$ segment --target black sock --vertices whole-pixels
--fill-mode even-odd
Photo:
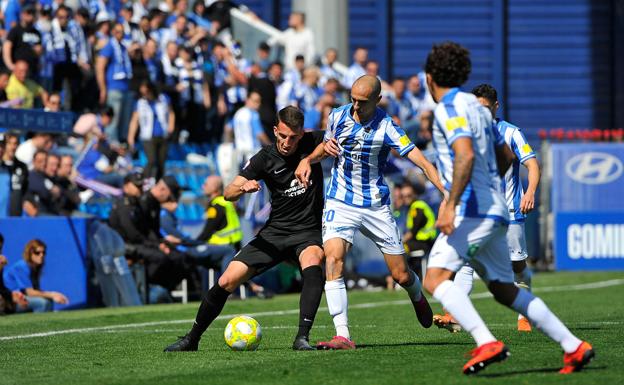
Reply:
[[[320,303],[324,287],[325,280],[320,266],[310,266],[302,271],[303,286],[300,298],[300,313],[299,328],[297,336],[308,336]]]
[[[225,304],[228,297],[231,293],[221,287],[217,284],[215,285],[206,293],[198,310],[195,321],[189,335],[191,339],[199,341],[199,340],[204,332],[212,322],[221,312]]]

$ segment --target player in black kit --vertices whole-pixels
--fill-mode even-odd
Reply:
[[[208,291],[202,301],[192,328],[189,333],[165,349],[165,351],[196,351],[202,334],[222,310],[229,295],[241,284],[281,262],[289,260],[297,262],[300,266],[303,284],[300,300],[299,330],[293,344],[293,350],[314,350],[309,343],[309,335],[321,298],[325,280],[320,266],[324,256],[322,248],[321,225],[323,202],[323,176],[320,164],[312,165],[311,183],[307,188],[300,184],[294,174],[300,160],[310,154],[323,139],[322,132],[303,133],[303,113],[297,108],[290,106],[278,111],[278,124],[274,129],[276,143],[265,147],[253,156],[233,182],[226,187],[224,194],[225,200],[234,201],[246,193],[252,193],[260,190],[259,180],[263,180],[270,191],[272,208],[268,222],[258,233],[232,260],[216,285]]]

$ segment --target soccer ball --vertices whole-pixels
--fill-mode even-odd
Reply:
[[[248,316],[238,316],[230,320],[225,329],[224,334],[225,342],[232,350],[239,351],[251,351],[256,350],[260,343],[262,337],[261,328],[258,322],[254,319]]]

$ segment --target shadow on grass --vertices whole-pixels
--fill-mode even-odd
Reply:
[[[498,373],[494,373],[478,374],[475,376],[480,377],[490,378],[509,377],[519,375],[523,375],[531,373],[556,373],[562,368],[557,367],[555,368],[540,368],[520,370],[510,371]],[[603,370],[607,368],[606,366],[594,366],[590,367],[583,368],[583,371]]]
[[[429,346],[452,345],[474,345],[474,342],[458,342],[438,341],[433,342],[414,342],[392,343],[368,344],[358,344],[357,349],[373,348],[380,347],[394,347],[417,346]]]

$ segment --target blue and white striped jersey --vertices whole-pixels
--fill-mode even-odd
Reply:
[[[383,173],[390,150],[395,149],[401,156],[405,156],[415,147],[400,127],[394,124],[390,116],[380,108],[377,108],[374,117],[363,125],[356,122],[351,113],[352,104],[347,104],[332,111],[329,116],[324,140],[337,139],[341,150],[339,156],[335,159],[329,184],[327,188],[326,197],[338,200],[350,205],[360,207],[377,207],[389,204],[389,189],[384,180]]]
[[[436,161],[439,173],[446,189],[450,191],[453,173],[454,152],[451,146],[459,138],[466,137],[471,139],[475,157],[471,177],[460,200],[460,204],[456,208],[456,217],[490,218],[504,222],[508,221],[507,209],[504,198],[500,190],[501,180],[499,176],[496,160],[495,145],[503,145],[503,140],[494,126],[491,114],[486,108],[481,105],[473,94],[462,92],[457,88],[452,88],[440,101],[434,111],[433,143],[438,155]]]
[[[502,190],[505,195],[511,221],[514,222],[524,222],[526,215],[520,212],[520,203],[524,193],[522,184],[520,178],[520,164],[524,164],[529,159],[537,157],[519,128],[503,120],[497,120],[496,124],[499,132],[505,142],[515,154],[517,158],[513,162],[511,167],[506,173],[501,185]]]

